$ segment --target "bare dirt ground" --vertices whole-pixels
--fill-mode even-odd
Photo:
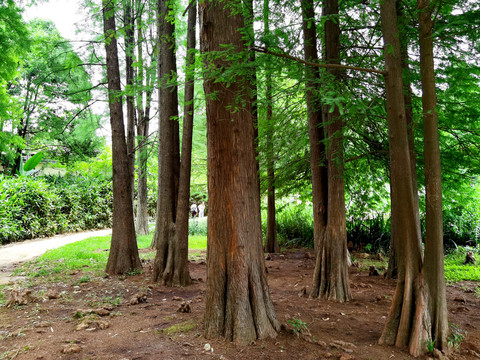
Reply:
[[[27,359],[31,360],[64,359],[110,359],[133,360],[162,359],[369,359],[411,359],[405,350],[377,344],[388,312],[395,283],[380,276],[372,276],[355,268],[350,269],[351,286],[354,300],[348,303],[339,303],[308,299],[301,289],[310,287],[314,263],[310,252],[297,250],[271,256],[272,260],[266,261],[271,292],[278,318],[284,326],[276,339],[262,340],[248,346],[238,346],[222,340],[206,340],[202,334],[206,265],[202,259],[190,262],[191,275],[197,281],[187,288],[169,288],[150,283],[151,267],[147,262],[144,274],[122,277],[93,278],[87,282],[80,281],[85,274],[81,272],[73,272],[65,283],[34,283],[29,289],[29,304],[0,308],[0,359]],[[458,283],[447,288],[450,321],[468,333],[459,346],[447,359],[480,359],[480,299],[475,293],[476,283]],[[293,318],[305,322],[307,330],[299,336],[294,333],[291,322]],[[23,290],[17,285],[19,299]]]

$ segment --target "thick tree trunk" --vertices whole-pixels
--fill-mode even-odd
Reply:
[[[310,297],[318,297],[321,272],[321,264],[322,260],[320,252],[326,231],[327,221],[328,177],[326,160],[325,133],[323,126],[322,109],[319,99],[320,88],[319,83],[319,73],[318,69],[307,66],[305,69],[307,81],[306,86],[306,100],[307,106],[310,152],[310,159],[312,182],[312,193],[314,228],[314,244],[316,256],[316,263]],[[316,30],[314,18],[314,5],[312,0],[302,0],[302,8],[305,61],[316,62],[318,61]]]
[[[270,70],[266,68],[265,83],[266,91],[265,98],[267,105],[266,115],[267,141],[266,139],[267,147],[266,153],[267,171],[267,223],[265,245],[265,252],[275,253],[280,251],[277,239],[276,222],[275,193],[275,174],[274,151],[274,132],[275,132],[273,116],[272,76]],[[263,8],[265,36],[267,39],[270,35],[269,22],[269,0],[264,0]]]
[[[398,264],[398,280],[391,307],[382,335],[379,342],[400,347],[408,346],[411,354],[417,356],[422,352],[425,346],[426,334],[425,330],[428,326],[428,315],[425,310],[424,287],[424,280],[421,272],[422,262],[421,248],[418,242],[418,229],[416,225],[415,204],[412,186],[412,178],[409,151],[404,99],[400,47],[398,38],[397,19],[395,5],[395,0],[385,0],[381,6],[381,20],[385,47],[384,53],[386,70],[388,71],[386,78],[387,114],[389,133],[389,141],[391,172],[392,225],[395,230],[395,242]]]
[[[194,75],[195,53],[195,42],[196,4],[189,8],[188,15],[186,72],[185,100],[183,128],[182,148],[180,174],[178,197],[178,203],[176,209],[176,218],[173,241],[169,244],[168,255],[165,263],[161,264],[155,261],[154,273],[159,275],[154,276],[155,281],[160,275],[164,283],[170,286],[172,285],[185,286],[191,284],[191,279],[188,267],[188,229],[190,210],[189,206],[190,190],[191,164],[192,143],[194,110]],[[157,272],[157,267],[161,270]]]
[[[131,200],[131,179],[129,169],[129,160],[127,152],[127,145],[125,139],[125,130],[123,120],[122,102],[120,94],[121,89],[117,45],[115,34],[116,30],[112,1],[104,0],[103,14],[107,68],[107,73],[109,96],[110,120],[112,132],[113,198],[113,216],[112,237],[109,257],[105,272],[112,274],[119,274],[131,269],[141,268],[141,262],[138,254],[133,213],[133,204]]]
[[[206,306],[204,324],[206,338],[222,337],[241,344],[247,344],[257,339],[276,336],[279,326],[270,296],[264,264],[259,206],[259,193],[256,178],[256,167],[254,143],[254,132],[250,94],[246,91],[248,78],[239,76],[227,85],[218,78],[210,78],[207,72],[204,84],[205,92],[207,96],[207,134],[209,207],[207,263]],[[245,26],[240,12],[233,12],[220,1],[200,2],[201,36],[201,47],[212,70],[221,67],[225,70],[232,66],[232,61],[215,55],[213,59],[208,54],[223,50],[220,44],[232,44],[238,53],[243,53],[246,61],[245,45],[240,30]]]
[[[156,226],[152,245],[157,251],[154,269],[154,278],[158,278],[163,271],[168,257],[169,243],[173,242],[178,189],[179,170],[178,97],[176,81],[172,76],[176,76],[175,35],[175,27],[171,12],[172,1],[168,0],[158,0],[159,22],[159,92],[160,109],[158,175],[158,196]]]
[[[438,128],[438,118],[436,110],[436,95],[433,50],[433,33],[432,10],[430,0],[418,0],[419,35],[420,49],[420,67],[422,87],[422,97],[424,128],[425,174],[426,196],[426,227],[424,273],[428,293],[427,302],[432,326],[428,329],[430,339],[435,339],[435,347],[441,350],[448,349],[448,319],[444,271],[443,233],[441,170]]]

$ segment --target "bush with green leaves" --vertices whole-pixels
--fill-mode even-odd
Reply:
[[[111,226],[112,208],[112,196],[111,181],[102,179],[75,177],[53,177],[35,178],[22,176],[18,177],[0,176],[0,244],[39,237],[49,236],[70,231],[107,227]]]

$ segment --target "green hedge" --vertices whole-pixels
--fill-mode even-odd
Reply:
[[[78,177],[45,177],[41,178],[23,177],[9,177],[0,175],[0,244],[39,237],[50,236],[61,233],[88,229],[110,227],[112,215],[112,188],[110,180]]]

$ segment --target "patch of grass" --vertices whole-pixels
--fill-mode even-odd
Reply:
[[[205,235],[190,235],[188,241],[188,245],[189,249],[193,249],[204,250],[207,248],[207,236]]]
[[[108,259],[111,236],[105,236],[103,237],[94,237],[66,245],[60,248],[50,250],[35,260],[26,263],[15,271],[15,275],[27,276],[31,280],[34,278],[41,278],[47,281],[57,282],[62,280],[74,270],[81,269],[86,272],[100,276],[102,275]],[[207,240],[206,236],[200,235],[189,236],[189,249],[206,249]],[[153,232],[151,234],[137,237],[138,249],[149,249],[153,236]],[[143,259],[153,259],[156,253],[152,250],[141,254]],[[92,275],[86,275],[78,280],[79,283],[88,282],[93,280]],[[127,275],[135,275],[140,272],[137,271],[127,273]]]
[[[83,283],[87,283],[91,281],[92,280],[90,275],[86,274],[88,275],[84,275],[77,280],[78,285],[79,284]]]
[[[454,250],[448,252],[444,258],[445,270],[445,277],[448,283],[463,281],[480,281],[480,247],[458,247]],[[475,265],[469,264],[464,265],[465,258],[467,251],[472,251],[477,261]]]
[[[184,322],[176,324],[168,328],[163,329],[162,332],[169,336],[172,336],[178,333],[184,333],[188,332],[192,330],[196,327],[197,324],[192,320],[189,320]]]

